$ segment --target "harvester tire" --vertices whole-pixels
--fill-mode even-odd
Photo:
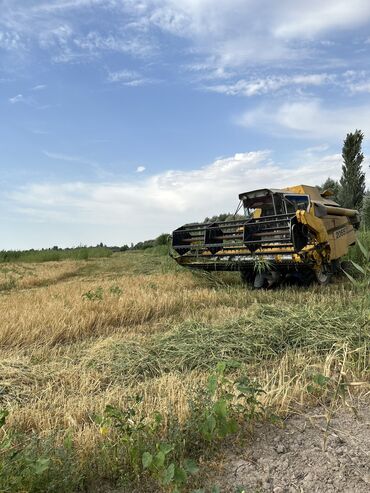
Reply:
[[[257,289],[263,289],[268,287],[268,277],[263,273],[257,273],[254,280],[254,288]]]
[[[326,270],[321,266],[319,268],[315,269],[315,276],[318,283],[319,284],[323,286],[326,285],[330,284],[332,276],[332,273]]]
[[[242,284],[253,284],[254,280],[255,274],[253,271],[249,270],[241,270],[240,272]]]

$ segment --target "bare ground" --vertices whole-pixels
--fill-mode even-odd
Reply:
[[[331,420],[325,446],[326,424],[325,409],[317,409],[306,414],[291,417],[286,420],[283,429],[270,425],[263,425],[257,429],[249,445],[235,450],[226,457],[225,466],[217,482],[222,492],[229,493],[238,491],[247,493],[266,492],[282,493],[331,492],[352,492],[361,493],[370,492],[370,402],[363,402],[353,411],[347,407],[339,410]]]

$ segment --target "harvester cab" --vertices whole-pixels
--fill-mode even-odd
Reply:
[[[271,285],[288,276],[306,281],[315,276],[319,283],[327,285],[331,276],[339,268],[340,260],[348,251],[349,246],[356,242],[355,230],[359,227],[359,213],[355,210],[342,208],[330,198],[330,191],[321,192],[318,188],[303,185],[280,189],[261,189],[239,194],[240,205],[244,210],[244,217],[227,221],[188,224],[175,230],[172,235],[172,248],[176,253],[175,260],[181,265],[190,268],[217,271],[224,270],[239,270],[244,281],[252,281],[256,287]]]

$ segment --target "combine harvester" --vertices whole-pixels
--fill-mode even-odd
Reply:
[[[209,271],[240,271],[243,282],[252,282],[256,288],[269,287],[288,277],[304,282],[308,282],[315,278],[322,285],[329,283],[332,275],[340,270],[340,259],[347,254],[349,247],[355,244],[356,234],[360,221],[358,211],[341,207],[329,198],[334,194],[329,190],[320,193],[319,188],[303,185],[280,189],[262,189],[239,194],[239,211],[243,206],[245,218],[219,222],[187,224],[175,230],[172,235],[172,247],[177,255],[172,255],[180,266]]]

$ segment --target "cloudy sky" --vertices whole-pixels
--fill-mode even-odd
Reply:
[[[360,127],[365,133],[364,151],[370,156],[370,1],[361,0],[189,0],[0,0],[0,148],[1,184],[0,249],[58,246],[104,243],[120,245],[153,237],[183,224],[219,212],[235,210],[238,192],[260,187],[320,183],[328,176],[338,178],[341,171],[341,146],[346,133]]]

